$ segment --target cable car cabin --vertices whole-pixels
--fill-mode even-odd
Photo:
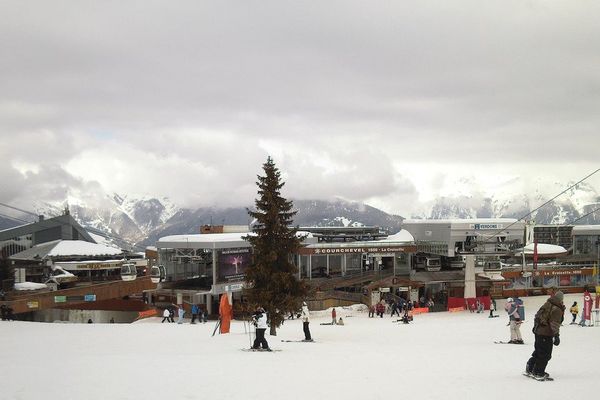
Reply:
[[[160,266],[153,266],[151,269],[151,282],[154,283],[159,283],[165,281],[166,275],[166,271],[164,266],[162,265],[158,265]]]
[[[123,263],[121,267],[121,279],[124,281],[131,281],[136,279],[137,277],[137,271],[136,264],[134,263]]]
[[[418,255],[416,259],[416,265],[417,269],[424,269],[429,272],[437,272],[441,270],[441,258],[438,256],[428,256]]]

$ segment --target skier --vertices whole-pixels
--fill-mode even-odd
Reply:
[[[309,319],[310,313],[306,302],[303,302],[302,306],[301,315],[303,323],[303,329],[305,336],[305,341],[312,341],[311,335],[309,327],[310,320]]]
[[[491,300],[490,311],[489,318],[493,318],[498,316],[496,315],[494,315],[494,311],[496,311],[496,303],[495,299],[492,298]]]
[[[262,349],[268,351],[272,351],[269,347],[268,343],[265,338],[265,333],[268,326],[267,323],[267,314],[263,307],[258,307],[253,315],[253,322],[256,328],[256,337],[253,344],[252,349],[259,349],[262,345]]]
[[[557,347],[560,343],[559,332],[565,308],[563,302],[564,294],[560,291],[556,291],[538,311],[535,316],[533,332],[535,335],[535,347],[531,357],[526,364],[525,374],[536,379],[541,381],[548,380],[553,380],[545,370],[548,362],[551,358],[553,345]]]
[[[510,323],[510,334],[511,338],[509,343],[516,344],[523,344],[523,342],[520,330],[520,326],[523,322],[524,316],[524,308],[521,298],[520,300],[516,295],[514,299],[509,298],[510,302],[506,302],[508,307],[507,312],[509,316]]]
[[[571,325],[576,324],[576,320],[579,310],[576,300],[570,308],[570,312],[572,316],[572,320]]]
[[[369,318],[373,318],[375,314],[375,306],[373,305],[372,304],[369,308]]]
[[[337,323],[336,315],[336,311],[334,307],[332,310],[331,316],[332,314],[332,325],[336,325]]]
[[[171,323],[172,323],[176,322],[174,320],[174,313],[175,315],[173,307],[170,307],[169,310],[169,319]]]
[[[166,322],[164,321],[170,322],[170,312],[168,308],[165,308],[163,312],[163,320],[160,322],[162,323]]]

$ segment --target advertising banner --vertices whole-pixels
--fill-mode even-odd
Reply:
[[[251,255],[250,248],[240,248],[238,249],[225,249],[218,252],[217,278],[217,282],[221,283],[228,282],[239,282],[244,280],[245,272],[246,268],[250,265],[251,259]]]

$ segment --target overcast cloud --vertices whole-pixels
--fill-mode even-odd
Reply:
[[[182,206],[249,205],[256,196],[255,179],[268,155],[273,156],[287,183],[283,194],[293,198],[340,198],[361,201],[407,216],[418,203],[439,195],[451,195],[456,182],[469,182],[488,191],[518,180],[515,189],[544,190],[548,183],[576,181],[598,167],[600,112],[600,3],[589,1],[326,1],[312,2],[290,1],[78,1],[0,2],[0,201],[16,205],[31,196],[56,200],[69,194],[98,192],[166,196]],[[589,182],[600,188],[600,175]]]

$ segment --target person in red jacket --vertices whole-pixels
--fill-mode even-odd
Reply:
[[[383,316],[385,312],[385,305],[382,300],[378,304],[377,302],[376,309],[377,315],[383,318]]]
[[[337,323],[336,314],[336,310],[334,307],[332,310],[332,325],[338,324]]]

